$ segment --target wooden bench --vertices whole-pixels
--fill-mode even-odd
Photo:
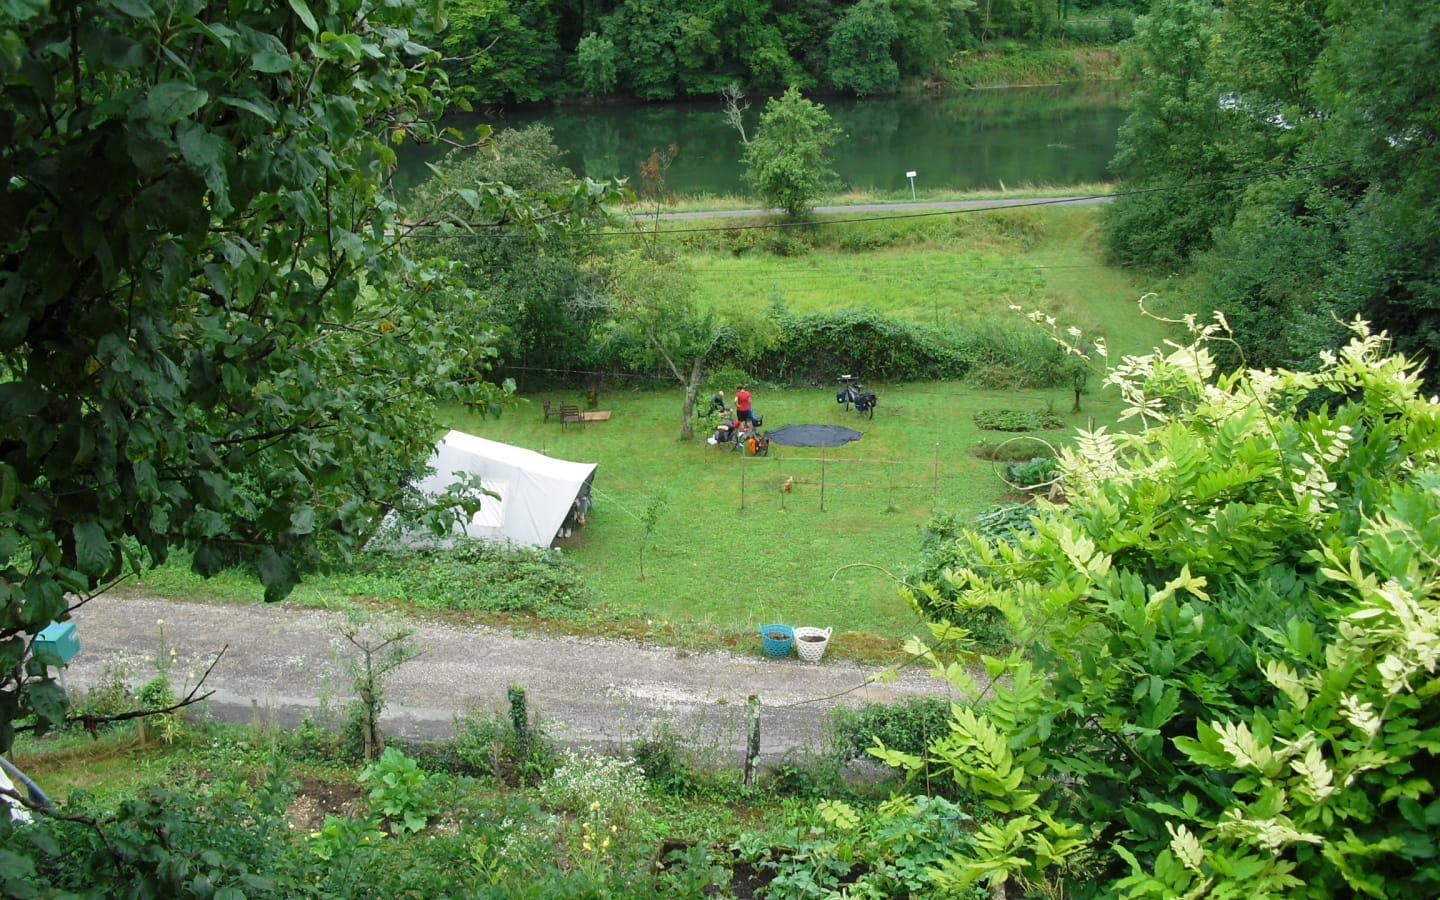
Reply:
[[[585,421],[585,417],[578,405],[563,404],[559,406],[559,417],[563,431],[568,424],[580,424],[583,428]]]

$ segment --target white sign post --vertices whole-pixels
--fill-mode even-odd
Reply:
[[[916,170],[906,171],[906,176],[909,180],[912,194],[912,202],[916,199],[914,180],[917,174]]]

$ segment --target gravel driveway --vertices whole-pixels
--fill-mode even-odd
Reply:
[[[523,635],[486,628],[419,624],[413,639],[424,654],[402,665],[385,682],[387,706],[382,722],[386,732],[424,740],[449,737],[454,717],[474,709],[505,710],[507,686],[523,685],[533,712],[543,719],[553,738],[566,744],[615,749],[654,733],[661,722],[692,748],[739,764],[743,757],[747,697],[757,695],[762,703],[761,757],[767,764],[798,748],[817,748],[830,708],[925,695],[954,696],[949,684],[912,668],[887,685],[873,682],[881,668],[828,659],[816,664],[761,656],[757,636],[755,653],[697,652],[617,640]],[[349,698],[349,680],[337,655],[354,650],[336,631],[342,614],[294,607],[178,602],[133,592],[99,597],[74,613],[81,648],[64,674],[70,690],[83,689],[118,672],[128,684],[139,685],[152,676],[162,619],[167,647],[175,649],[174,684],[199,674],[223,647],[227,649],[206,682],[209,712],[219,720],[272,722],[290,728],[306,713],[317,713],[324,697],[333,710]]]

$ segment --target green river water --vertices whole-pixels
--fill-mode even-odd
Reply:
[[[873,191],[909,193],[912,171],[916,190],[928,193],[1042,186],[1061,187],[1108,180],[1107,167],[1115,151],[1117,129],[1123,120],[1118,83],[1103,83],[972,91],[940,97],[820,98],[844,135],[833,149],[834,168],[847,186]],[[577,174],[598,179],[625,176],[636,182],[638,165],[655,149],[679,149],[665,179],[670,190],[686,195],[745,195],[739,133],[724,122],[719,101],[488,109],[446,120],[464,130],[482,122],[496,128],[520,128],[538,121],[551,127],[565,164]],[[398,183],[405,188],[426,175],[423,163],[440,158],[434,148],[403,148]],[[756,97],[746,115],[747,131],[753,136],[764,100]]]

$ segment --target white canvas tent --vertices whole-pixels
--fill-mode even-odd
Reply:
[[[442,493],[456,481],[456,471],[479,476],[484,488],[499,495],[499,499],[484,497],[479,511],[465,529],[468,536],[538,546],[550,546],[579,497],[587,508],[596,464],[559,460],[533,451],[452,430],[441,440],[428,464],[434,472],[416,484],[417,489],[431,497]]]

